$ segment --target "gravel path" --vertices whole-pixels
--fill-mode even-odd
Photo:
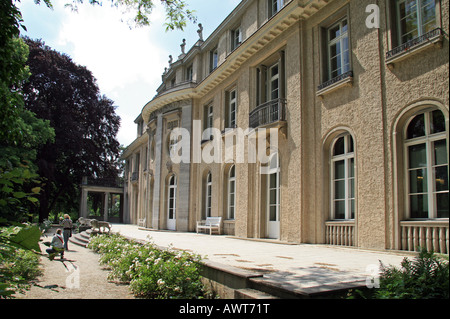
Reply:
[[[30,290],[23,294],[16,294],[16,299],[135,299],[130,292],[128,285],[123,285],[108,281],[107,277],[108,273],[99,262],[100,255],[97,254],[86,248],[69,243],[69,251],[65,251],[65,259],[61,261],[59,255],[52,261],[45,257],[41,257],[41,263],[43,270],[43,275],[39,277],[36,283],[38,286],[32,286]],[[41,244],[41,251],[45,253],[46,246]]]

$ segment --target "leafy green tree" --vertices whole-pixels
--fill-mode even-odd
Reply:
[[[55,139],[39,148],[37,158],[38,174],[45,179],[45,183],[42,187],[39,212],[40,222],[47,218],[50,212],[61,209],[66,212],[77,211],[79,206],[79,186],[84,176],[103,178],[113,178],[118,176],[117,164],[120,151],[120,145],[116,138],[120,125],[120,118],[115,112],[115,107],[110,99],[101,95],[95,79],[90,71],[83,66],[75,64],[70,57],[53,50],[40,41],[36,41],[26,38],[25,40],[30,49],[28,64],[31,74],[28,82],[23,85],[24,100],[26,109],[36,113],[38,117],[49,122],[55,131]]]
[[[28,47],[19,36],[19,31],[22,21],[20,13],[11,0],[0,1],[0,216],[9,218],[13,220],[29,219],[28,209],[31,204],[36,204],[37,200],[35,196],[40,190],[35,167],[32,162],[36,159],[37,147],[53,138],[53,130],[49,127],[49,123],[36,118],[33,113],[23,108],[23,98],[21,90],[22,85],[27,79],[30,73],[26,65],[28,54]]]
[[[27,46],[19,38],[20,31],[19,30],[22,22],[22,18],[20,12],[14,5],[12,0],[0,1],[0,143],[4,143],[7,141],[16,141],[20,142],[23,138],[20,130],[20,126],[16,125],[23,103],[20,91],[21,84],[27,79],[29,73],[25,67],[28,53]]]

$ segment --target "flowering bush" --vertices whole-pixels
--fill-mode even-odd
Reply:
[[[141,244],[127,239],[117,234],[110,235],[100,235],[92,238],[90,242],[89,247],[102,255],[100,262],[106,265],[111,271],[108,278],[131,284],[130,287],[136,297],[157,299],[164,298],[198,298],[205,297],[204,287],[200,280],[200,257],[183,251],[177,251],[172,249],[164,250],[156,248],[154,244],[150,243]]]

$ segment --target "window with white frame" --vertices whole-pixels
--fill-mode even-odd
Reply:
[[[204,107],[204,129],[212,128],[213,126],[213,104],[211,103]]]
[[[284,5],[285,1],[286,0],[268,0],[268,4],[269,8],[268,12],[269,18],[271,17],[281,10]]]
[[[231,50],[234,50],[241,44],[242,40],[242,35],[241,28],[239,27],[231,31]]]
[[[269,168],[268,175],[268,207],[269,221],[279,221],[280,219],[280,173],[279,158],[277,153],[272,155],[270,160],[268,170]]]
[[[410,40],[420,36],[436,28],[437,23],[436,18],[436,0],[396,0],[396,14],[398,35],[400,44],[402,44]]]
[[[168,209],[168,219],[172,220],[176,218],[176,203],[177,183],[177,179],[175,175],[173,175],[169,178],[168,191],[168,199],[167,197],[168,203],[167,207]]]
[[[275,100],[279,98],[280,96],[279,92],[280,86],[279,79],[280,81],[279,74],[279,63],[276,63],[269,68],[268,77],[268,82],[267,80],[268,86],[268,95],[270,98],[270,100]]]
[[[274,54],[261,64],[257,66],[255,74],[256,76],[256,107],[268,102],[280,99],[284,99],[286,95],[285,89],[286,77],[285,50],[281,50],[275,54]]]
[[[205,217],[211,217],[211,213],[212,193],[212,177],[211,172],[209,172],[206,178],[205,183]]]
[[[228,193],[227,200],[227,215],[228,219],[234,219],[235,217],[236,195],[235,197],[236,187],[236,182],[235,165],[232,165],[229,170],[227,184],[228,182],[227,189]]]
[[[348,133],[337,137],[332,146],[331,161],[331,218],[335,220],[353,220],[355,217],[355,166],[354,145],[352,136]]]
[[[407,200],[407,210],[410,219],[418,219],[449,218],[449,212],[448,156],[447,137],[447,131],[444,114],[439,110],[425,112],[414,116],[409,122],[406,127],[405,136],[405,140]]]
[[[232,89],[231,91],[227,92],[227,99],[226,120],[226,128],[234,128],[236,127],[236,123],[237,103],[237,93],[236,89]]]
[[[192,64],[190,65],[186,68],[186,81],[192,81],[193,79],[193,66]]]
[[[208,140],[212,140],[213,138],[213,132],[210,130],[208,130],[213,128],[213,104],[212,102],[209,104],[204,106],[203,115],[203,127],[204,131],[207,131],[210,135]]]
[[[218,64],[218,49],[216,46],[214,49],[210,51],[210,72],[211,72],[217,68]]]
[[[328,78],[329,80],[341,75],[349,71],[350,71],[350,55],[349,44],[348,21],[346,17],[327,29],[327,51],[328,56],[327,63]]]

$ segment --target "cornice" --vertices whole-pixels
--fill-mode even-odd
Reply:
[[[159,95],[145,105],[142,111],[142,116],[147,123],[151,113],[167,104],[186,99],[201,98],[210,92],[238,69],[253,56],[264,48],[268,44],[300,20],[308,19],[326,5],[333,0],[311,0],[307,1],[303,0],[294,1],[288,4],[274,16],[266,21],[258,30],[240,44],[240,46],[228,55],[223,63],[221,64],[195,87],[182,89]],[[220,28],[224,28],[223,23]]]

